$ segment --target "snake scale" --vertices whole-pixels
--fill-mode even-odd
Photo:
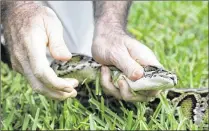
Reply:
[[[187,118],[192,119],[194,123],[199,124],[202,122],[208,123],[208,102],[209,104],[208,96],[209,98],[208,88],[186,89],[181,89],[173,88],[177,83],[177,76],[173,73],[162,68],[154,66],[144,66],[144,75],[140,80],[134,81],[129,80],[126,76],[122,74],[120,70],[113,66],[109,66],[112,74],[112,79],[115,86],[118,88],[117,81],[122,78],[126,80],[129,85],[130,89],[134,92],[140,92],[152,90],[159,90],[163,91],[159,94],[165,94],[166,98],[170,103],[176,107],[180,107],[183,113]],[[98,74],[102,65],[97,63],[94,59],[88,56],[81,54],[74,54],[71,60],[63,62],[63,61],[54,60],[51,65],[52,68],[59,77],[72,77],[78,79],[80,84],[85,83],[83,82],[90,83],[95,81]],[[148,109],[154,111],[160,100],[158,96],[148,102]]]
[[[152,90],[162,90],[162,92],[166,97],[166,98],[173,106],[178,107],[182,110],[182,113],[186,118],[191,119],[194,123],[199,124],[203,123],[208,126],[208,113],[209,96],[209,92],[207,87],[203,88],[191,89],[190,88],[182,89],[173,88],[177,83],[177,78],[175,74],[164,69],[154,66],[148,66],[144,67],[144,76],[140,80],[134,81],[129,80],[126,76],[122,74],[120,70],[113,66],[109,66],[112,72],[112,78],[115,86],[118,87],[117,83],[118,79],[124,78],[127,82],[129,84],[130,88],[134,92],[142,92]],[[64,62],[56,60],[52,62],[51,66],[55,72],[59,77],[70,77],[78,79],[80,84],[84,83],[82,82],[89,83],[94,82],[102,65],[97,63],[90,57],[80,54],[73,54],[72,60]],[[147,116],[154,112],[160,102],[159,96],[157,96],[151,100],[147,104]],[[112,110],[118,111],[118,102],[116,101],[109,102],[109,97],[107,97],[107,102],[110,106]],[[136,111],[136,106],[132,103],[126,102],[126,107]],[[80,91],[77,87],[78,95],[80,94],[86,98],[87,92],[81,91],[85,88],[80,88]],[[1,25],[1,45],[5,45],[3,34],[3,29]],[[82,100],[81,99],[81,103],[85,101],[86,99]],[[7,57],[6,55],[2,58]]]

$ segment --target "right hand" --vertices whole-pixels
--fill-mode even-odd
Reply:
[[[129,36],[123,30],[120,26],[113,25],[116,23],[104,23],[102,20],[100,24],[97,20],[96,30],[94,34],[94,38],[92,46],[92,54],[95,60],[99,63],[105,65],[114,65],[124,73],[130,80],[135,81],[139,79],[143,76],[144,71],[143,66],[152,65],[159,66],[157,67],[162,67],[162,66],[153,52],[153,51],[146,46],[135,39]],[[119,80],[118,82],[119,88],[116,88],[112,82],[111,74],[109,69],[107,67],[103,66],[101,70],[101,83],[104,91],[107,95],[111,95],[119,99],[123,99],[123,100],[132,102],[139,101],[149,101],[151,98],[156,96],[160,92],[156,90],[142,91],[136,93],[132,93],[131,89],[128,84],[125,80]]]
[[[48,45],[52,57],[58,60],[67,60],[71,59],[72,55],[68,50],[65,44],[63,37],[63,28],[61,23],[54,12],[50,8],[40,5],[33,3],[24,4],[14,7],[6,16],[6,18],[3,24],[5,30],[4,34],[7,42],[10,54],[11,61],[13,69],[21,73],[26,77],[34,91],[46,96],[54,99],[63,100],[70,97],[74,97],[77,95],[77,91],[74,88],[78,86],[78,80],[71,78],[59,78],[55,73],[50,66],[46,56],[46,48]]]

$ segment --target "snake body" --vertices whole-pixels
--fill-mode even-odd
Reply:
[[[135,92],[140,92],[152,90],[162,90],[164,95],[165,93],[166,98],[173,106],[181,108],[182,112],[187,119],[192,119],[194,123],[199,124],[202,122],[208,123],[208,106],[209,98],[208,88],[192,89],[179,89],[173,88],[177,83],[177,77],[175,74],[160,67],[152,66],[144,66],[144,76],[140,79],[136,81],[132,81],[127,78],[120,70],[113,66],[109,66],[112,74],[112,79],[115,86],[118,87],[117,82],[119,79],[124,78],[129,85],[131,90]],[[51,67],[59,77],[67,77],[74,78],[78,79],[80,84],[84,82],[89,83],[96,80],[97,77],[100,72],[101,64],[97,63],[93,58],[80,54],[74,54],[71,60],[65,62],[56,60],[52,62]],[[159,97],[157,97],[152,99],[152,100],[148,102],[148,109],[154,111],[160,102]]]
[[[159,90],[166,89],[174,87],[177,83],[177,78],[175,74],[164,69],[160,67],[152,66],[145,66],[144,69],[144,74],[142,78],[136,81],[132,81],[125,76],[120,70],[113,66],[109,66],[110,69],[112,74],[112,79],[114,83],[115,86],[118,87],[117,82],[120,79],[125,79],[133,91],[148,90]],[[91,57],[79,54],[73,54],[72,60],[63,62],[61,61],[55,60],[51,65],[52,68],[58,76],[63,77],[72,77],[78,79],[81,84],[84,80],[86,82],[90,82],[96,80],[97,74],[99,72],[102,65],[98,63],[92,58]]]

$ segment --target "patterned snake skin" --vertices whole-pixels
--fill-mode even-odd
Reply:
[[[150,90],[150,87],[161,90],[165,90],[161,94],[147,103],[147,113],[149,117],[153,113],[159,104],[161,100],[161,96],[165,94],[165,97],[169,102],[172,105],[177,108],[181,108],[183,114],[186,118],[190,119],[197,124],[204,123],[208,124],[208,101],[209,103],[208,96],[209,98],[208,88],[190,89],[180,89],[172,88],[177,82],[176,76],[172,73],[163,69],[153,66],[148,66],[144,68],[145,73],[143,79],[148,79],[141,82],[148,82],[147,84],[143,84],[140,82],[136,82],[137,84],[128,84],[135,87],[131,87],[135,92],[139,91],[138,92],[146,90]],[[90,83],[96,81],[97,73],[100,69],[101,65],[97,63],[90,57],[83,55],[78,54],[74,54],[71,60],[66,62],[59,61],[55,60],[51,65],[51,66],[58,76],[63,77],[72,77],[78,79],[81,84],[85,80],[85,82]],[[155,80],[156,77],[163,78],[170,81],[166,83],[168,87],[164,87],[160,86],[160,88],[156,88],[152,86],[147,85],[150,81],[151,85],[157,83],[153,83],[152,80]],[[82,88],[78,90],[80,96],[87,97],[88,92],[84,92],[85,88]],[[114,67],[109,67],[113,72],[115,71],[119,74],[121,73],[118,69]],[[113,102],[112,108],[116,107],[115,111],[118,112],[117,103]],[[131,103],[125,104],[131,107],[131,109],[137,108]],[[149,88],[143,88],[142,86],[146,86]],[[143,85],[138,87],[136,86],[141,84]],[[109,105],[112,102],[108,101]],[[119,78],[117,74],[115,76]],[[106,99],[110,99],[107,96]],[[94,84],[91,86],[94,87]]]
[[[166,96],[165,97],[173,106],[181,108],[182,112],[188,119],[192,119],[193,122],[197,124],[203,123],[208,125],[208,115],[209,93],[207,87],[203,88],[195,89],[181,89],[171,88],[177,84],[177,79],[175,74],[160,68],[152,66],[150,66],[145,68],[144,80],[143,80],[135,84],[131,83],[127,78],[127,81],[134,91],[139,91],[155,89],[161,90],[162,88],[166,90],[160,93]],[[92,58],[81,55],[74,55],[73,59],[67,62],[54,61],[51,66],[57,74],[58,76],[63,77],[73,77],[79,80],[80,82],[84,80],[88,83],[93,85],[89,86],[94,88],[90,91],[94,91],[95,83],[94,83],[96,76],[96,71],[98,71],[101,65],[95,62]],[[147,103],[147,116],[153,113],[161,101],[161,96],[159,95]],[[2,60],[7,63],[10,63],[8,54],[4,55],[7,53],[5,46],[5,40],[3,34],[3,28],[1,25],[1,48]],[[80,85],[80,88],[77,88],[78,93],[78,97],[84,105],[89,103],[84,101],[89,99],[88,91]],[[104,97],[106,98],[105,102],[110,106],[110,108],[116,112],[119,112],[118,106],[118,101],[111,97]],[[143,83],[147,83],[147,78],[153,78],[160,84],[155,87],[146,85],[145,89]],[[136,107],[133,103],[125,102],[125,106],[128,108],[136,111]],[[167,83],[161,83],[154,77],[158,76],[162,80],[161,78],[167,78]],[[117,74],[112,74],[119,78],[117,73],[121,71],[114,67],[109,67]],[[157,84],[149,79],[148,83]],[[167,84],[167,87],[162,87],[163,84]],[[89,76],[87,80],[86,79],[87,76]],[[140,87],[137,85],[142,85]],[[101,94],[104,95],[106,94]]]

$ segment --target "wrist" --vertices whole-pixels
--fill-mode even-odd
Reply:
[[[95,27],[95,34],[99,34],[108,35],[113,34],[111,33],[125,34],[126,30],[127,16],[131,2],[127,1],[95,1],[94,4],[94,9]]]
[[[98,35],[104,35],[102,36],[106,35],[119,34],[125,34],[125,29],[120,23],[114,22],[98,21],[100,22],[96,23],[95,28],[95,34]]]

